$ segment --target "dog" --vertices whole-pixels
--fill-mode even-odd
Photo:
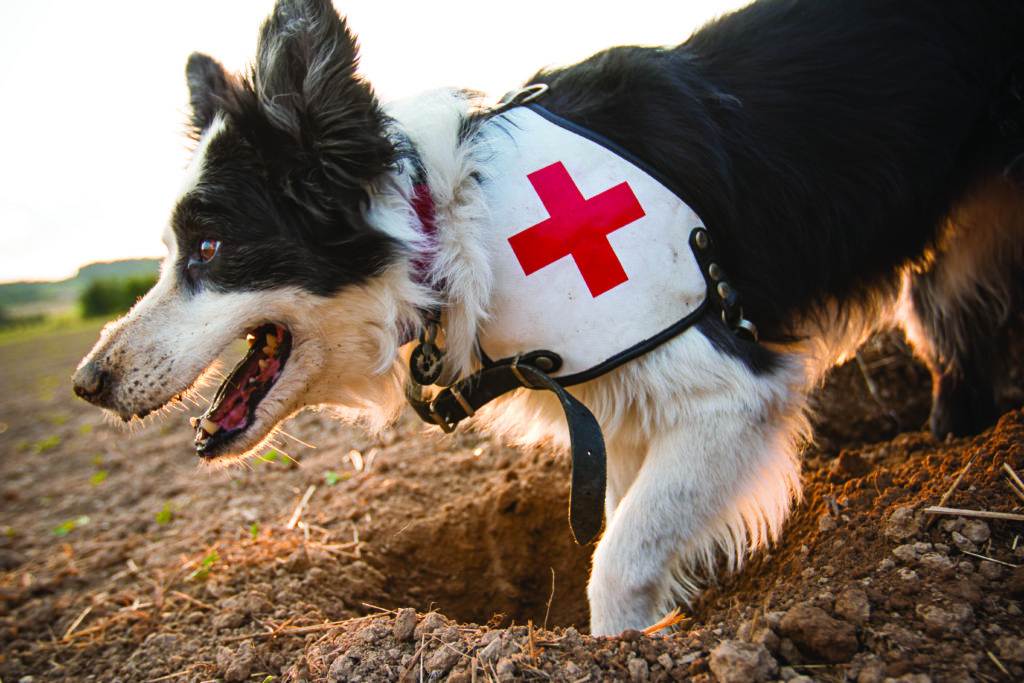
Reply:
[[[284,419],[307,406],[328,406],[339,416],[377,429],[395,419],[405,404],[409,349],[432,328],[444,350],[443,385],[481,370],[480,331],[494,323],[498,252],[489,184],[504,176],[493,144],[509,130],[491,123],[535,95],[544,110],[628,151],[673,189],[706,227],[755,339],[710,306],[682,330],[623,363],[569,388],[599,422],[608,448],[603,530],[587,588],[593,635],[649,626],[679,602],[691,602],[718,571],[735,571],[748,553],[775,540],[801,490],[797,452],[808,435],[806,398],[828,369],[852,355],[870,333],[899,324],[934,378],[930,430],[937,436],[974,434],[995,422],[1000,340],[1020,302],[1024,249],[1024,7],[1012,0],[761,0],[707,24],[676,48],[614,47],[572,66],[541,71],[526,82],[533,89],[494,108],[472,91],[436,91],[385,106],[358,73],[356,37],[327,0],[280,0],[262,29],[251,71],[231,76],[211,57],[193,53],[186,67],[195,150],[164,238],[168,251],[156,286],[121,319],[107,326],[72,378],[76,393],[126,421],[142,419],[192,390],[230,343],[247,334],[251,348],[195,427],[203,462],[226,462],[259,449]],[[558,399],[520,387],[475,412],[474,424],[514,443],[566,447],[567,433]]]

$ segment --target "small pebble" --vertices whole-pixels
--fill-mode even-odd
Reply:
[[[491,663],[496,661],[500,657],[502,646],[500,638],[495,638],[489,642],[479,653],[480,660],[485,663]]]
[[[892,550],[892,554],[901,561],[909,564],[915,562],[919,554],[912,544],[905,544],[896,547]]]
[[[1003,568],[999,565],[993,562],[985,561],[980,562],[978,571],[983,577],[991,581],[995,581],[1001,578],[1003,574]]]
[[[913,507],[897,507],[890,515],[887,519],[884,526],[884,532],[886,536],[894,540],[900,541],[908,539],[917,534],[920,529],[920,520],[915,515]]]
[[[649,679],[649,667],[645,659],[638,657],[631,657],[627,663],[627,668],[632,683],[646,683]]]
[[[436,612],[430,612],[424,616],[419,625],[414,628],[414,637],[418,640],[432,633],[437,629],[445,625],[445,620],[443,616]]]
[[[991,533],[988,524],[982,520],[976,519],[965,520],[960,533],[972,542],[978,544],[982,544],[989,540]]]
[[[761,683],[772,679],[778,670],[777,662],[762,645],[733,640],[723,640],[710,652],[709,667],[720,683]]]
[[[871,611],[869,598],[864,590],[856,587],[850,587],[845,590],[837,597],[834,608],[837,615],[848,621],[857,625],[862,625],[869,620]]]
[[[416,613],[414,609],[410,608],[403,608],[399,610],[394,622],[392,632],[394,639],[400,642],[404,642],[412,640],[416,625]]]

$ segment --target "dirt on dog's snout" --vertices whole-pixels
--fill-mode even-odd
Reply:
[[[776,547],[756,554],[740,574],[719,578],[674,631],[595,639],[588,636],[585,591],[591,549],[573,545],[566,520],[568,462],[541,450],[521,453],[466,432],[450,437],[427,435],[412,417],[377,439],[315,414],[302,415],[284,428],[316,449],[286,439],[263,461],[227,471],[198,470],[185,413],[150,419],[130,437],[72,396],[65,375],[93,338],[93,330],[0,347],[0,423],[0,614],[0,676],[1,680],[260,681],[456,680],[997,681],[1024,679],[1024,524],[1010,520],[925,515],[928,506],[1022,513],[1002,465],[1024,474],[1024,411],[1012,411],[982,436],[938,442],[922,430],[929,401],[928,377],[894,337],[877,338],[815,397],[817,443],[804,454],[805,495]],[[1021,404],[1018,361],[1004,403]]]

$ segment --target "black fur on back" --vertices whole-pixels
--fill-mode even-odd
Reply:
[[[261,29],[255,63],[250,73],[242,79],[229,78],[218,63],[202,54],[190,57],[186,71],[193,109],[192,126],[200,135],[220,114],[225,127],[208,145],[198,187],[183,196],[171,219],[181,250],[179,266],[194,287],[208,286],[228,290],[262,289],[292,285],[326,296],[349,284],[361,282],[381,270],[389,261],[397,245],[366,222],[367,187],[393,166],[396,152],[386,133],[387,120],[371,88],[356,72],[358,57],[356,40],[328,0],[281,0]],[[221,240],[221,253],[209,264],[195,264],[194,253],[203,239]]]
[[[620,47],[604,51],[572,67],[540,72],[531,81],[551,84],[542,105],[621,144],[686,191],[685,199],[710,227],[748,315],[768,338],[787,338],[797,317],[825,313],[825,302],[869,304],[878,288],[895,289],[898,266],[920,256],[935,237],[942,220],[969,186],[1002,169],[1024,149],[1024,142],[994,135],[992,104],[1000,99],[1010,66],[1024,55],[1024,3],[1002,0],[763,0],[705,26],[680,46],[671,49]]]

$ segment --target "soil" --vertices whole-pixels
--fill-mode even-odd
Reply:
[[[566,522],[568,462],[549,453],[515,451],[468,431],[449,437],[430,434],[410,415],[378,439],[312,412],[291,420],[275,452],[238,469],[211,470],[196,463],[185,413],[150,418],[130,436],[71,395],[68,376],[97,333],[92,328],[0,345],[0,681],[143,681],[607,680],[984,681],[1024,680],[1024,523],[924,514],[929,505],[1020,514],[1024,501],[1011,492],[1003,464],[1024,475],[1024,410],[1019,356],[1003,397],[1008,411],[995,427],[976,437],[938,442],[922,429],[929,409],[929,377],[893,335],[877,337],[814,396],[815,443],[803,453],[804,496],[777,546],[754,556],[740,573],[720,578],[674,628],[602,639],[588,636],[585,586],[591,549],[574,546]]]

